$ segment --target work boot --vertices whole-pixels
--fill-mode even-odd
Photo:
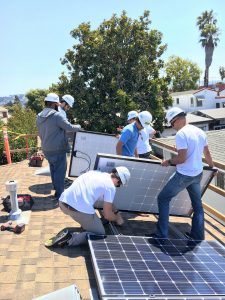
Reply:
[[[87,241],[87,232],[83,232],[79,233],[73,232],[71,237],[69,241],[68,239],[68,246],[78,246],[86,243]]]

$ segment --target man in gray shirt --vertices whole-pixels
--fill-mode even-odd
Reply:
[[[54,93],[49,93],[45,99],[45,108],[38,114],[36,122],[40,138],[41,138],[42,148],[44,154],[49,163],[52,182],[55,190],[55,196],[58,200],[64,189],[64,182],[66,173],[67,165],[66,154],[69,147],[68,140],[66,136],[66,131],[70,131],[75,132],[80,130],[80,125],[73,125],[66,120],[58,111],[58,107],[60,104],[58,95]]]

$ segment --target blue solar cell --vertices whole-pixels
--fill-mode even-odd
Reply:
[[[197,290],[194,288],[190,282],[177,282],[176,285],[179,290],[180,291],[182,295],[194,295],[192,294],[196,295],[197,294]]]
[[[161,262],[162,265],[165,270],[170,271],[179,271],[179,269],[177,265],[175,263],[171,262]]]
[[[169,272],[167,273],[170,279],[171,278],[173,281],[178,282],[183,282],[187,281],[187,279],[182,272],[178,271],[179,272],[175,271],[177,272]]]
[[[152,274],[156,282],[157,281],[170,281],[170,277],[168,275],[166,271],[151,271]]]
[[[97,260],[98,268],[101,269],[114,269],[114,266],[112,261],[111,260],[99,259]]]
[[[129,269],[127,270],[131,269],[130,263],[128,261],[124,260],[113,260],[113,263],[116,269]]]
[[[135,274],[139,282],[140,281],[154,281],[154,279],[151,273],[152,272],[146,271],[142,271],[144,270],[138,271],[139,270],[135,271]]]
[[[142,262],[142,258],[140,254],[140,253],[132,251],[126,251],[126,256],[130,261],[135,260],[141,260]]]
[[[139,283],[137,282],[123,282],[123,284],[122,285],[124,290],[126,294],[140,295],[144,294],[142,289]]]
[[[131,264],[132,269],[137,270],[146,270],[148,269],[145,263],[141,261],[130,261],[130,266]]]
[[[112,250],[117,251],[123,251],[123,249],[121,245],[115,242],[113,243],[108,243],[107,245],[108,249],[114,251]]]
[[[123,281],[127,281],[129,278],[129,281],[136,281],[136,277],[134,272],[130,270],[118,270],[117,273],[119,277],[120,280]]]
[[[118,281],[119,279],[119,278],[116,271],[114,270],[99,270],[99,272],[103,282],[106,281]]]
[[[145,294],[156,295],[154,294],[158,295],[163,293],[162,292],[161,289],[160,289],[158,284],[155,282],[147,282],[143,281],[145,282],[140,282],[140,284]]]
[[[114,282],[108,281],[110,282],[103,282],[103,285],[105,293],[109,295],[119,295],[117,294],[121,295],[122,294],[123,296],[124,292],[122,286],[123,285],[119,282]]]
[[[200,295],[215,295],[216,293],[211,289],[207,283],[199,283],[193,282],[192,284],[193,286],[197,291]]]
[[[126,255],[127,256],[124,252],[118,251],[110,251],[110,255],[112,259],[126,259]]]
[[[194,282],[203,282],[204,280],[199,274],[199,273],[195,271],[190,271],[192,272],[188,271],[184,271],[186,272],[183,272],[183,274],[191,283],[191,281]]]
[[[164,294],[169,295],[170,295],[173,294],[171,295],[177,294],[175,295],[180,295],[180,292],[174,283],[170,282],[165,282],[161,281],[159,285],[161,290],[162,290]]]

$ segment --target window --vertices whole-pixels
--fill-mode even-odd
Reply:
[[[225,102],[223,102],[222,105],[223,108],[225,108]]]
[[[220,103],[216,103],[216,108],[220,108]]]
[[[176,98],[176,104],[179,104],[179,98]]]
[[[202,100],[197,98],[196,99],[196,106],[198,107],[202,107]]]
[[[190,105],[193,106],[194,106],[194,98],[192,96],[190,99]]]

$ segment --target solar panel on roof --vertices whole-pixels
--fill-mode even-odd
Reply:
[[[89,245],[94,268],[99,288],[101,299],[175,299],[190,299],[194,298],[203,299],[222,299],[225,295],[225,248],[215,241],[199,241],[156,239],[143,237],[123,236],[120,235],[103,237],[89,236]]]
[[[97,153],[102,152],[110,154],[116,154],[116,146],[118,139],[113,135],[95,132],[79,131],[74,136],[71,159],[70,161],[69,176],[76,177],[89,170],[93,169]]]
[[[118,210],[151,213],[158,213],[157,196],[172,175],[175,171],[175,167],[171,166],[167,167],[161,167],[160,161],[143,159],[139,159],[114,155],[100,154],[100,152],[97,156],[94,169],[109,173],[114,168],[120,166],[124,166],[128,168],[131,174],[130,180],[127,186],[119,188],[116,193],[114,203]],[[192,212],[192,207],[190,198],[186,190],[184,190],[175,197],[172,200],[170,204],[170,214],[178,216],[190,216]],[[201,190],[203,194],[213,177],[213,171],[206,168],[203,172],[203,177],[201,183]],[[102,202],[97,202],[95,206],[97,208],[102,208]]]

